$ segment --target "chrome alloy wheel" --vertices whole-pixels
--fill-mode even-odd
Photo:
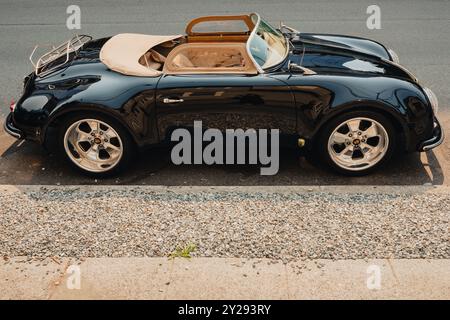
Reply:
[[[328,140],[328,152],[332,160],[340,167],[347,170],[355,171],[359,171],[367,169],[373,166],[383,159],[389,147],[389,137],[385,128],[378,122],[372,119],[362,117],[358,117],[347,120],[339,125],[332,133]]]
[[[65,151],[70,159],[79,167],[87,171],[96,173],[109,171],[118,164],[122,157],[123,153],[123,145],[119,135],[110,125],[102,121],[94,119],[84,119],[74,122],[66,131],[64,137],[64,145]]]

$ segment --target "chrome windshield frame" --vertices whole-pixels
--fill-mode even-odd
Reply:
[[[260,16],[257,13],[253,13],[249,15],[252,16],[256,16],[257,18],[257,20],[253,29],[248,38],[246,45],[246,47],[248,54],[259,73],[264,73],[264,71],[260,65],[257,62],[253,56],[250,49],[250,43],[254,36],[255,36],[256,32],[261,20]]]
[[[259,14],[255,13],[251,13],[250,16],[254,16],[258,18],[253,29],[249,36],[249,37],[246,44],[246,48],[249,55],[253,63],[257,69],[259,73],[265,73],[265,69],[270,69],[277,65],[281,64],[286,59],[289,54],[290,48],[289,43],[285,36],[281,33],[280,34],[285,40],[286,50],[285,54],[282,59],[276,63],[272,65],[265,68],[262,68],[257,62],[253,56],[250,49],[250,44],[256,34],[262,20]],[[272,26],[267,22],[265,21],[266,24],[270,26],[273,30],[278,30]]]

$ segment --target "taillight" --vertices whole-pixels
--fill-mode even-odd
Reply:
[[[15,99],[11,99],[10,106],[10,112],[13,112],[16,106],[16,104],[14,100]]]

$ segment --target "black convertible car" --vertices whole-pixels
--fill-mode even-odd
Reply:
[[[432,91],[420,85],[417,78],[400,65],[396,54],[379,43],[363,38],[340,35],[301,33],[282,24],[277,30],[255,13],[241,16],[209,16],[195,19],[188,24],[184,35],[160,36],[137,34],[123,34],[95,40],[88,36],[77,36],[36,59],[29,57],[36,69],[24,79],[23,95],[12,107],[5,123],[6,131],[16,137],[45,143],[51,132],[56,132],[60,149],[71,164],[85,172],[96,175],[112,174],[127,166],[136,150],[164,141],[175,127],[191,128],[195,120],[201,120],[204,127],[224,130],[228,128],[279,129],[280,135],[294,137],[295,144],[338,172],[353,175],[365,174],[387,162],[395,151],[427,151],[443,143],[443,133],[436,117],[438,102]]]

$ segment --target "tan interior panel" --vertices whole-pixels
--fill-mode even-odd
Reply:
[[[247,35],[202,35],[196,36],[198,35],[194,36],[189,36],[187,39],[188,42],[240,42],[244,43],[247,42],[249,36]]]
[[[257,74],[258,72],[248,54],[244,43],[188,43],[180,45],[170,52],[166,60],[162,71],[167,74],[182,74],[205,73],[223,73],[246,74]]]

